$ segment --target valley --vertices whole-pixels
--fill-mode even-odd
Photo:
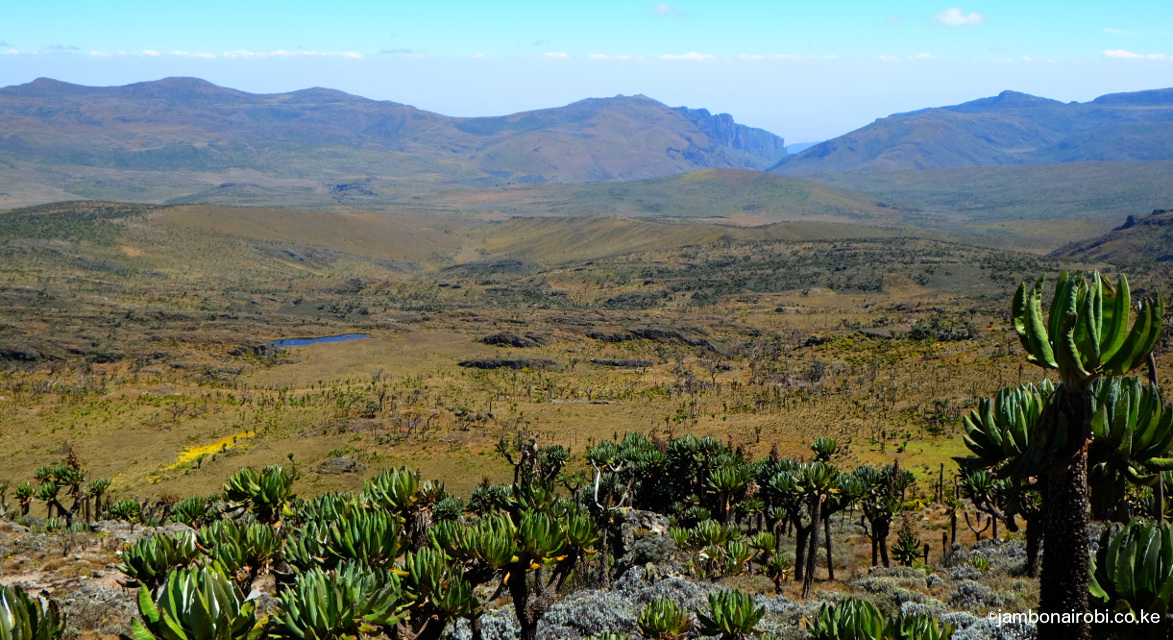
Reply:
[[[989,399],[1005,388],[1050,389],[1060,375],[1028,364],[1016,324],[1037,332],[1046,300],[1075,289],[1053,281],[1064,270],[1111,274],[1089,306],[1106,329],[1069,331],[1075,351],[1154,353],[1151,376],[1163,388],[1173,380],[1168,324],[1157,301],[1173,289],[1168,208],[1173,199],[1173,160],[1145,145],[1137,157],[1110,156],[1088,140],[1104,116],[1163,131],[1167,91],[1117,95],[1076,106],[1010,93],[949,108],[902,114],[786,157],[783,139],[700,109],[671,108],[643,96],[585,100],[564,107],[493,118],[454,118],[323,89],[260,95],[176,78],[100,89],[44,80],[0,90],[0,289],[0,575],[51,592],[66,605],[70,637],[111,638],[154,621],[115,585],[142,586],[140,608],[185,574],[222,582],[238,613],[275,638],[300,625],[324,625],[318,636],[553,638],[683,637],[651,633],[647,610],[762,608],[739,638],[811,638],[814,619],[865,601],[879,620],[917,621],[931,638],[1035,637],[1033,624],[994,637],[988,613],[1038,608],[1038,483],[1001,465],[1032,463],[1010,437],[983,449]],[[1105,523],[1154,511],[1173,427],[1168,413],[1141,432],[1096,417],[1091,505]],[[308,577],[342,593],[362,581],[409,613],[304,622],[295,609]],[[1004,128],[1044,110],[1056,121],[1027,163],[989,154],[1016,140],[924,135],[923,122]],[[966,144],[932,167],[904,163],[909,152],[964,139]],[[1045,274],[1035,323],[1014,291]],[[1112,319],[1134,312],[1146,316],[1127,337]],[[750,605],[717,605],[718,594],[740,594]],[[1139,386],[1095,399],[1105,406]],[[1143,371],[1130,359],[1111,374]]]

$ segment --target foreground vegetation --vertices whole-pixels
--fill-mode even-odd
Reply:
[[[0,249],[7,303],[0,312],[0,410],[9,524],[0,524],[4,583],[44,584],[63,570],[55,551],[82,558],[54,601],[86,592],[79,580],[112,564],[140,596],[118,619],[88,616],[76,601],[65,606],[67,632],[192,638],[205,618],[183,598],[198,593],[220,604],[222,636],[587,637],[605,632],[633,637],[832,637],[845,624],[884,637],[1026,637],[1028,626],[991,626],[985,614],[1036,608],[1041,498],[1008,461],[1004,415],[1041,414],[1055,388],[1024,366],[1010,298],[1014,285],[1058,265],[1033,256],[882,233],[847,238],[831,226],[724,230],[603,219],[415,224],[376,216],[360,219],[360,234],[329,231],[329,214],[254,211],[85,204],[16,212]],[[1169,535],[1165,524],[1124,524],[1133,516],[1159,513],[1157,493],[1173,415],[1148,385],[1094,386],[1094,400],[1113,420],[1097,423],[1088,450],[1093,514],[1106,524],[1090,590],[1102,607],[1163,608],[1164,563],[1136,563]],[[401,232],[419,240],[401,254],[368,255],[389,246],[361,238]],[[278,349],[274,339],[345,334],[369,338]],[[1167,288],[1158,270],[1133,278],[1135,298]],[[1122,584],[1108,567],[1132,567],[1134,581]],[[310,227],[319,245],[300,237],[290,220]],[[53,628],[52,605],[30,603]],[[1160,412],[1141,421],[1123,406]],[[1168,370],[1158,357],[1155,377],[1167,384]],[[1159,331],[1152,341],[1159,354],[1168,347]],[[100,520],[133,523],[124,531]]]

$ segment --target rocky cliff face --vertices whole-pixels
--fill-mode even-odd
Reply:
[[[736,123],[731,115],[724,113],[714,115],[705,109],[692,109],[685,107],[678,107],[674,109],[705,134],[716,145],[728,146],[765,160],[762,169],[771,166],[787,155],[783,138],[764,130]]]

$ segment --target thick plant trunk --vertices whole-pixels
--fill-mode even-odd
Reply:
[[[802,597],[805,601],[810,596],[813,586],[815,570],[817,563],[817,555],[819,539],[819,526],[821,518],[821,510],[822,502],[825,496],[819,495],[813,499],[811,530],[808,555],[806,559],[806,571],[803,578]]]
[[[411,537],[410,542],[412,550],[417,550],[425,548],[430,545],[430,531],[433,525],[433,511],[431,506],[425,506],[414,513],[409,519],[407,528]]]
[[[508,585],[520,629],[519,640],[535,640],[537,635],[538,623],[542,617],[553,603],[553,589],[544,583],[541,570],[530,573],[520,569],[510,576]]]
[[[878,521],[873,527],[873,534],[878,544],[880,553],[880,557],[882,564],[885,568],[890,568],[890,563],[887,540],[890,530],[890,520],[885,518]]]
[[[833,544],[831,532],[831,521],[830,517],[824,518],[824,529],[825,545],[827,560],[828,579],[833,581],[835,578],[832,557],[832,550]]]
[[[796,544],[794,569],[795,571],[795,580],[804,580],[807,550],[809,545],[809,538],[811,531],[811,525],[802,526],[796,524],[795,529]]]
[[[1026,518],[1027,523],[1025,535],[1026,537],[1026,573],[1028,577],[1034,578],[1038,577],[1039,567],[1039,551],[1040,543],[1043,534],[1042,529],[1042,524],[1038,515],[1033,515]]]
[[[1066,446],[1053,458],[1058,468],[1049,469],[1044,478],[1042,514],[1045,551],[1043,555],[1040,582],[1040,613],[1068,614],[1080,622],[1064,624],[1049,623],[1038,625],[1038,640],[1087,640],[1090,636],[1090,626],[1084,619],[1088,609],[1089,560],[1087,464],[1087,447],[1091,434],[1091,394],[1068,390],[1061,384],[1041,421],[1056,435],[1063,429]]]

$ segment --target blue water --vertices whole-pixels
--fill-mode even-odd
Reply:
[[[312,338],[301,338],[280,340],[274,341],[274,345],[278,347],[301,346],[327,342],[337,342],[369,338],[368,334],[347,334],[342,335]]]

